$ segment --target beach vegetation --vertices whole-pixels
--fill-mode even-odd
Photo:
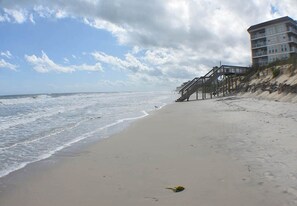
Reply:
[[[175,187],[171,187],[165,188],[171,190],[174,192],[180,192],[186,189],[182,186],[177,186]]]
[[[279,67],[271,67],[272,72],[273,76],[273,78],[276,78],[278,75],[279,77],[280,71]]]

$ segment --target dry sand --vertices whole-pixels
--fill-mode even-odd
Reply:
[[[264,206],[297,205],[297,123],[297,104],[252,99],[239,97],[231,97],[219,99],[174,103],[134,123],[124,131],[109,138],[105,139],[78,153],[66,155],[55,155],[59,161],[44,169],[30,166],[7,178],[15,179],[8,181],[1,181],[0,206],[50,206],[54,205],[73,206],[101,206],[118,205],[124,206],[145,205],[227,206]],[[177,185],[181,185],[186,188],[183,192],[175,193],[164,188]]]

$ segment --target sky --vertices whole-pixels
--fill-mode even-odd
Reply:
[[[213,67],[221,64],[228,64],[246,66],[251,66],[250,41],[247,29],[252,25],[280,17],[287,16],[297,20],[297,0],[291,0],[165,0],[49,0],[0,0],[0,95],[42,93],[89,92],[144,91],[173,90],[183,82],[205,74]]]

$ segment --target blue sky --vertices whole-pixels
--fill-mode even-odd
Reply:
[[[125,72],[117,71],[110,69],[108,65],[101,65],[102,69],[97,71],[88,70],[84,71],[66,72],[57,71],[51,72],[39,72],[33,69],[35,65],[26,60],[26,56],[35,56],[40,57],[44,54],[58,65],[66,66],[75,65],[96,65],[96,60],[92,57],[91,53],[99,51],[121,58],[131,49],[127,46],[118,44],[116,38],[110,33],[104,30],[94,28],[74,19],[66,19],[57,20],[53,19],[34,19],[35,23],[27,22],[22,24],[12,23],[2,23],[0,29],[2,39],[1,50],[1,59],[16,66],[14,69],[1,69],[0,72],[1,89],[0,90],[1,94],[37,93],[68,92],[74,92],[81,91],[85,92],[96,91],[114,91],[121,90],[116,85],[112,86],[104,85],[105,88],[100,85],[100,82],[107,82],[104,80],[114,81],[114,82],[127,80]],[[128,91],[134,88],[127,88]]]
[[[44,54],[58,65],[66,66],[73,65],[92,65],[96,64],[96,60],[92,57],[91,53],[97,51],[102,51],[114,56],[123,57],[125,53],[129,51],[129,47],[125,46],[119,46],[116,39],[107,31],[96,29],[73,19],[50,20],[48,19],[35,19],[34,24],[27,22],[22,24],[10,23],[3,23],[0,28],[0,34],[2,38],[1,51],[2,53],[1,58],[10,63],[16,65],[15,69],[0,69],[1,94],[58,92],[95,91],[104,91],[104,88],[98,88],[99,82],[103,80],[118,81],[126,81],[126,76],[123,72],[111,70],[106,66],[104,70],[101,64],[102,70],[94,71],[88,71],[63,72],[59,71],[49,72],[39,72],[33,69],[35,65],[26,60],[26,56],[35,56],[40,57]],[[106,90],[117,90],[116,86],[115,88],[106,88]]]
[[[250,65],[250,52],[249,37],[246,29],[251,25],[275,18],[287,15],[296,19],[297,2],[293,0],[255,0],[251,1],[229,0],[170,0],[166,1],[118,0],[76,0],[68,1],[54,0],[50,1],[40,0],[1,0],[0,5],[0,95],[36,93],[77,92],[134,91],[172,90],[181,83],[196,76],[204,75],[211,67],[218,65],[220,61],[224,64]]]

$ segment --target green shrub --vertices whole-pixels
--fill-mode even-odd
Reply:
[[[280,73],[280,69],[275,67],[270,68],[272,69],[273,78],[277,77],[277,75],[278,77]]]

